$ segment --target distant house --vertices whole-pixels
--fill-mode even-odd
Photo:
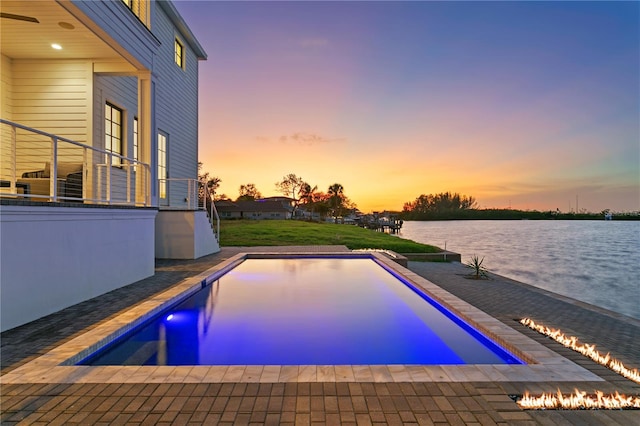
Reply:
[[[239,219],[262,220],[278,220],[291,219],[293,210],[288,200],[283,200],[277,201],[260,199],[253,201],[242,201],[234,202],[226,200],[216,202],[216,208],[221,219]]]
[[[41,1],[2,1],[0,67],[0,142],[0,233],[1,331],[9,329],[93,297],[153,275],[155,258],[195,258],[220,250],[207,212],[198,203],[198,65],[207,55],[172,3],[167,0],[45,0]]]

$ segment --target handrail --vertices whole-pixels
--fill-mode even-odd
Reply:
[[[211,193],[205,182],[197,179],[189,178],[168,178],[166,179],[158,179],[158,185],[157,189],[159,194],[165,196],[159,198],[159,210],[185,210],[189,211],[204,210],[207,214],[209,222],[217,238],[219,239],[220,231],[220,219]]]
[[[116,204],[142,206],[148,206],[151,202],[149,189],[150,173],[150,165],[131,158],[82,143],[38,129],[4,119],[0,119],[3,134],[5,125],[11,128],[11,138],[2,138],[2,147],[4,152],[10,151],[10,155],[0,159],[0,179],[2,188],[9,188],[8,192],[0,192],[0,196],[26,199],[58,201],[69,201],[100,204]],[[106,182],[104,187],[99,177],[101,170],[106,170]],[[72,171],[68,170],[70,165],[78,166]],[[60,167],[64,167],[64,176],[60,175]],[[114,157],[119,159],[119,164],[113,164]],[[42,168],[43,163],[45,169],[33,171],[38,166]]]
[[[52,139],[54,138],[60,141],[63,141],[77,146],[83,148],[91,149],[91,150],[118,157],[121,159],[136,162],[140,164],[148,166],[148,164],[139,162],[139,161],[123,156],[119,154],[104,150],[93,147],[85,144],[50,133],[37,129],[26,126],[4,119],[0,119],[0,124],[6,124],[11,126],[17,128],[48,137]]]
[[[214,218],[216,222],[215,227],[215,233],[219,242],[220,230],[220,220],[214,200],[214,193],[210,192],[206,181],[201,181],[200,184],[204,189],[204,199],[205,201],[204,206],[206,210],[206,200],[210,200],[210,209],[208,213],[209,217],[212,227],[214,226],[213,222]]]
[[[164,210],[199,210],[198,189],[198,180],[193,178],[169,178],[165,179],[158,179],[156,188],[159,195],[159,209]]]

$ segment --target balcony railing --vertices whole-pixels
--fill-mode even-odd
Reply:
[[[206,210],[209,221],[215,233],[216,237],[219,237],[220,227],[220,219],[213,200],[213,195],[209,190],[205,182],[196,179],[182,178],[172,178],[168,179],[158,179],[159,210],[185,210],[189,211],[200,210]]]
[[[0,197],[37,201],[70,202],[79,202],[91,204],[150,206],[150,169],[149,165],[127,157],[93,147],[62,137],[6,120],[0,119],[0,138],[1,142],[0,169]]]

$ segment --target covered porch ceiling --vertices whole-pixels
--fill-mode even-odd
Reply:
[[[88,59],[99,62],[120,63],[120,67],[129,68],[134,72],[136,68],[128,62],[112,47],[92,31],[57,1],[53,0],[19,1],[3,0],[0,3],[0,11],[3,15],[0,19],[0,29],[1,51],[3,55],[13,59],[43,59],[47,60],[64,59]],[[52,44],[57,44],[61,49],[55,49]]]

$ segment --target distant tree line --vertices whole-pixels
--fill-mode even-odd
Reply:
[[[437,194],[421,195],[412,202],[405,203],[402,211],[398,216],[404,220],[521,220],[525,219],[534,220],[547,220],[551,219],[564,220],[603,220],[608,210],[597,213],[592,213],[584,211],[576,213],[563,213],[558,210],[545,211],[508,209],[478,209],[474,197],[462,195],[455,193],[445,192]],[[640,220],[640,215],[636,213],[614,214],[614,220]]]
[[[339,218],[356,211],[358,207],[345,195],[343,185],[336,183],[329,186],[326,192],[319,191],[317,185],[312,186],[300,177],[292,173],[284,176],[282,180],[275,183],[276,191],[291,199],[294,217],[298,208],[303,207],[309,212],[311,217],[315,214],[323,218],[332,217],[337,222]],[[206,202],[210,203],[211,199],[215,201],[225,200],[234,201],[225,194],[220,194],[216,192],[222,181],[219,177],[212,177],[207,173],[199,173],[201,201],[205,193],[209,193],[209,198]],[[262,198],[262,194],[253,183],[247,183],[239,186],[239,194],[235,201],[248,201]],[[199,163],[199,171],[202,167],[202,163]]]
[[[475,209],[477,205],[476,200],[472,197],[449,192],[444,193],[421,195],[412,202],[405,202],[401,215],[404,220],[423,220],[434,219],[442,217],[449,217],[452,215],[457,215],[463,212],[468,212]]]
[[[558,209],[549,211],[505,209],[478,209],[475,197],[448,192],[435,194],[422,194],[413,201],[404,203],[402,212],[398,213],[398,218],[405,220],[520,220],[524,219],[537,220],[553,219],[566,220],[602,220],[607,210],[598,213],[582,212],[561,213]],[[275,183],[275,190],[291,199],[295,213],[302,205],[312,216],[316,214],[323,218],[333,217],[335,221],[344,216],[357,211],[357,206],[344,194],[344,187],[338,183],[331,184],[326,192],[319,191],[317,186],[312,186],[303,179],[294,174],[288,174],[280,181]],[[205,192],[210,198],[204,201],[209,205],[211,201],[232,200],[228,195],[216,193],[222,180],[207,173],[199,174],[200,186],[200,200],[202,204]],[[239,194],[235,201],[260,199],[262,195],[253,182],[239,186]],[[640,220],[640,212],[614,213],[614,220]],[[199,163],[198,168],[200,173],[203,163]]]

